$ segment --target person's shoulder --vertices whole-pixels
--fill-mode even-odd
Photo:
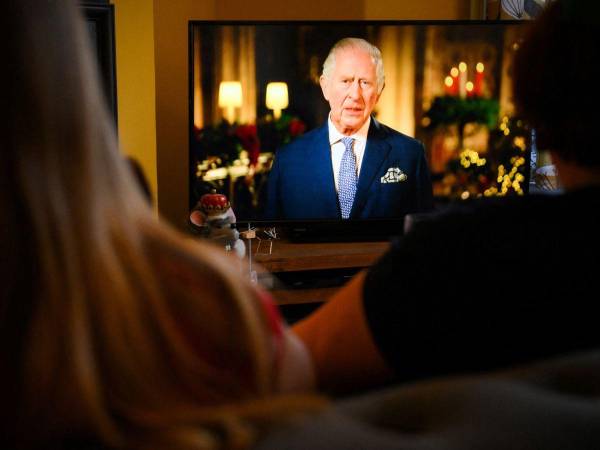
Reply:
[[[313,129],[312,130],[297,137],[290,142],[278,149],[277,152],[278,156],[279,156],[296,152],[307,147],[307,145],[320,139],[327,139],[328,133],[326,124]]]
[[[457,223],[461,225],[465,223],[476,222],[484,218],[494,221],[498,220],[503,221],[525,212],[529,215],[535,215],[539,212],[548,208],[552,202],[552,199],[542,196],[510,196],[508,197],[500,197],[478,198],[465,201],[455,202],[440,206],[433,212],[429,213],[410,215],[413,223],[422,226],[444,227],[451,223]]]
[[[533,232],[551,234],[561,229],[570,229],[574,228],[573,219],[579,216],[584,209],[581,202],[569,195],[558,194],[554,195],[533,195],[481,198],[453,203],[437,207],[434,212],[409,215],[405,224],[405,242],[419,242],[437,240],[448,242],[475,242],[484,239],[495,239],[517,229],[521,233]]]

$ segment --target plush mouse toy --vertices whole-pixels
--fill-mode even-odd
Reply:
[[[200,199],[197,206],[190,215],[190,220],[199,230],[201,235],[215,242],[224,247],[226,251],[233,251],[242,259],[245,254],[245,245],[243,241],[239,239],[239,232],[233,225],[236,221],[235,215],[226,196],[218,193],[213,189],[211,193],[203,195]]]

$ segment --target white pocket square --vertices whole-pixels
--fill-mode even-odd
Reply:
[[[401,169],[396,167],[390,167],[387,171],[385,175],[380,178],[381,183],[397,183],[402,182],[407,180],[407,174],[403,173]]]

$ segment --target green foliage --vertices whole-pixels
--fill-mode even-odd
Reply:
[[[445,188],[446,195],[452,198],[468,198],[480,196],[496,196],[523,195],[523,184],[527,179],[527,166],[526,161],[528,148],[530,144],[530,130],[520,119],[504,117],[490,132],[487,151],[484,158],[471,150],[463,150],[458,158],[448,161],[446,175],[443,181]]]
[[[221,166],[228,166],[238,158],[241,150],[248,150],[251,154],[251,159],[255,160],[260,152],[274,152],[279,148],[305,132],[306,126],[304,122],[297,117],[286,114],[282,114],[280,118],[275,120],[270,116],[259,119],[256,124],[230,124],[224,121],[216,125],[209,126],[196,131],[193,138],[192,146],[194,155],[197,161],[201,161],[211,157],[218,158]]]
[[[274,152],[279,148],[287,144],[296,137],[304,133],[306,126],[303,121],[296,117],[283,113],[280,118],[275,120],[270,115],[259,120],[257,124],[259,137],[263,151]]]
[[[468,123],[476,123],[483,124],[491,128],[496,124],[499,112],[499,104],[497,100],[477,97],[464,99],[454,96],[435,97],[430,109],[423,116],[429,119],[426,129],[434,129],[440,126],[452,124],[457,124],[461,127]]]
[[[193,152],[197,161],[201,161],[209,157],[215,157],[219,159],[224,167],[230,164],[239,157],[239,153],[242,149],[239,138],[235,134],[236,127],[230,124],[226,121],[213,126],[208,126],[196,132],[192,144]]]
[[[521,119],[504,117],[497,127],[490,131],[488,150],[491,155],[501,164],[506,164],[514,157],[524,156],[526,149],[530,146],[531,130]]]

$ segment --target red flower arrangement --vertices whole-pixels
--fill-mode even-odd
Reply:
[[[246,125],[238,125],[235,131],[235,135],[239,140],[242,146],[248,153],[250,167],[254,167],[257,163],[260,152],[260,139],[259,141],[257,126],[253,124],[248,124]]]
[[[292,138],[296,137],[302,134],[306,131],[306,126],[304,122],[297,118],[292,118],[290,121],[288,128],[289,129],[289,133]]]
[[[271,116],[258,119],[256,124],[231,124],[225,121],[195,131],[192,144],[196,180],[193,195],[196,202],[202,194],[208,192],[213,188],[227,192],[232,205],[237,210],[245,211],[245,215],[254,214],[262,189],[265,185],[273,154],[280,148],[306,131],[306,125],[301,119],[283,113],[280,118],[274,121]],[[245,161],[238,161],[243,150],[248,153],[247,171],[244,170]],[[213,175],[217,178],[205,177],[210,172],[224,167],[229,170]],[[259,162],[261,152],[266,156],[264,164]]]

